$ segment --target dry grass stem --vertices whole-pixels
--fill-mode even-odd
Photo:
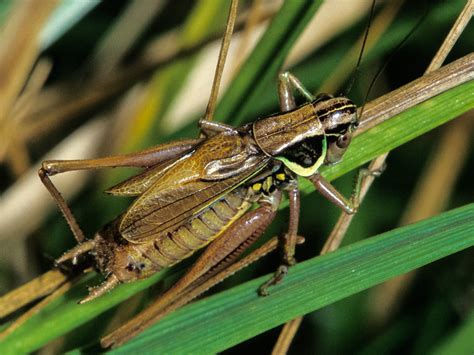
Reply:
[[[92,67],[94,71],[94,80],[101,80],[114,71],[118,65],[120,61],[165,5],[165,1],[161,0],[151,1],[152,2],[136,1],[130,2],[122,13],[117,19],[104,37],[99,43],[92,59]]]
[[[9,20],[1,34],[0,49],[0,91],[3,95],[0,95],[0,123],[5,120],[10,112],[25,83],[33,65],[37,58],[39,53],[39,34],[49,16],[56,6],[56,0],[44,0],[40,7],[35,0],[24,0],[26,1],[16,2]]]
[[[303,317],[298,317],[286,323],[285,324],[272,351],[271,355],[283,355],[287,353],[296,334],[301,324]]]
[[[33,307],[19,317],[5,330],[0,333],[0,341],[12,333],[19,327],[23,324],[30,318],[40,311],[54,300],[65,293],[71,288],[74,283],[73,279],[68,280],[62,284],[56,289]]]
[[[428,73],[439,68],[443,63],[458,39],[461,35],[472,17],[474,12],[474,0],[467,0],[466,4],[456,21],[452,27],[449,33],[428,67],[425,73]]]
[[[42,185],[37,174],[39,164],[34,166],[0,196],[0,213],[3,217],[0,221],[0,241],[13,238],[18,241],[23,240],[42,223],[43,219],[55,208],[54,202]],[[103,141],[103,136],[106,132],[108,123],[101,118],[90,122],[79,129],[66,138],[43,158],[44,160],[52,158],[59,159],[84,158],[96,156]],[[55,177],[55,183],[64,194],[66,198],[70,198],[84,185],[87,174],[83,171],[65,176]],[[29,217],[25,219],[26,209]]]
[[[67,280],[66,276],[61,271],[54,269],[37,277],[33,280],[0,298],[0,318],[4,318],[16,310],[28,304],[38,298],[50,294]],[[30,298],[33,294],[35,298]]]

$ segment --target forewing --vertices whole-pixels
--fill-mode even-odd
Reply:
[[[104,192],[118,196],[137,196],[142,194],[150,188],[155,182],[184,157],[188,156],[191,152],[197,148],[202,141],[201,139],[194,140],[183,140],[165,144],[161,144],[160,146],[151,148],[147,151],[142,151],[151,156],[163,157],[164,160],[146,169],[140,173],[131,177],[108,189]]]
[[[164,231],[176,228],[207,206],[252,176],[262,168],[269,159],[263,154],[259,154],[253,147],[249,147],[238,135],[227,135],[221,134],[210,139],[196,150],[175,164],[168,170],[144,193],[134,202],[122,219],[120,229],[122,236],[131,242],[142,242]],[[234,173],[226,162],[230,161],[234,163],[233,158],[236,154],[240,156],[239,160],[246,155],[250,163],[238,167]],[[219,166],[219,169],[209,172],[209,165]],[[221,174],[225,170],[225,178],[217,179],[217,175]]]
[[[142,194],[148,190],[158,179],[163,176],[165,172],[178,162],[176,160],[172,161],[170,160],[158,164],[142,172],[127,179],[112,187],[108,188],[105,192],[116,196],[137,196]]]

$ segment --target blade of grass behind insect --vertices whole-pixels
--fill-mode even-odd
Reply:
[[[176,96],[195,62],[196,55],[192,55],[185,58],[175,61],[169,65],[156,71],[151,82],[149,92],[141,109],[138,113],[128,139],[124,144],[124,151],[134,151],[155,144],[163,139],[159,134],[160,121],[166,111]],[[216,18],[226,21],[220,14],[225,13],[228,6],[226,1],[201,0],[196,5],[183,26],[182,31],[178,40],[183,49],[190,48],[201,42],[211,34],[216,24]]]
[[[272,288],[270,297],[260,298],[255,291],[270,275],[249,282],[190,305],[174,313],[149,329],[132,341],[111,353],[128,353],[136,351],[158,350],[163,353],[191,353],[197,350],[207,353],[219,352],[297,316],[312,311],[373,286],[392,277],[409,271],[474,245],[474,204],[470,204],[416,224],[394,230],[343,248],[335,252],[296,265],[287,276],[284,282]]]
[[[351,149],[347,153],[347,158],[341,163],[326,170],[325,174],[329,179],[333,179],[357,167],[363,162],[371,159],[387,149],[397,146],[408,140],[420,135],[465,111],[474,107],[474,81],[470,81],[433,98],[403,113],[381,125],[367,132],[357,137],[351,145]],[[53,339],[77,327],[139,291],[148,287],[159,279],[159,275],[141,282],[124,285],[113,290],[108,294],[88,304],[79,306],[75,303],[86,292],[83,284],[79,285],[44,311],[34,316],[8,337],[0,346],[0,351],[12,351],[31,352]],[[302,184],[305,193],[313,190],[311,186]],[[400,262],[404,261],[404,257],[400,256]],[[411,129],[407,131],[407,123]]]
[[[161,119],[167,111],[184,83],[196,60],[198,54],[195,54],[175,61],[156,71],[153,75],[142,103],[138,109],[136,115],[131,120],[130,126],[127,130],[127,134],[122,137],[120,144],[119,151],[124,152],[131,152],[140,150],[166,140],[167,137],[160,136]],[[178,41],[181,48],[189,48],[199,43],[213,32],[217,22],[223,22],[226,18],[221,18],[217,15],[225,12],[229,4],[225,1],[202,0],[197,2],[182,27]],[[107,198],[97,193],[92,197],[96,202],[92,205],[97,207],[97,211],[105,210],[110,211],[111,215],[103,215],[104,219],[98,224],[107,222],[108,219],[124,210],[126,201]],[[126,178],[130,176],[130,171],[116,169],[107,171],[104,179],[99,188],[100,192]],[[91,212],[92,216],[101,214]]]
[[[330,44],[317,50],[316,54],[289,70],[296,75],[311,92],[315,92],[328,75],[330,75],[337,65],[339,59],[345,56],[355,37],[350,34],[362,32],[366,23],[362,21],[335,38]],[[391,53],[413,27],[417,20],[402,13],[372,49],[364,51],[362,67],[378,65],[377,60],[384,62],[385,57]],[[415,41],[420,38],[427,38],[433,26],[446,26],[452,22],[462,8],[464,1],[442,2],[430,11],[423,27],[419,29],[409,41]],[[275,83],[276,75],[274,81],[268,83],[260,93],[259,99],[254,102],[245,120],[251,120],[262,115],[278,110],[278,97]],[[469,47],[470,41],[469,36],[462,36],[456,45]]]
[[[242,122],[250,111],[253,104],[258,100],[263,88],[277,77],[277,73],[280,69],[291,48],[320,5],[323,1],[306,0],[308,1],[285,1],[278,13],[272,20],[268,28],[260,40],[255,49],[243,65],[237,76],[217,107],[215,117],[219,120],[227,120],[236,125]]]

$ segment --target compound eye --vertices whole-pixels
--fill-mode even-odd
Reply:
[[[343,149],[347,148],[350,143],[351,139],[351,135],[347,133],[342,135],[338,138],[336,143],[339,148]]]

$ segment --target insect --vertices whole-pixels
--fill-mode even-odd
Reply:
[[[128,155],[87,160],[65,161],[44,161],[39,171],[40,178],[59,206],[79,244],[57,260],[60,264],[70,262],[77,264],[90,257],[94,260],[92,264],[106,278],[102,284],[90,289],[89,295],[80,302],[89,302],[120,284],[146,278],[185,259],[198,250],[211,244],[192,268],[178,283],[180,290],[184,290],[212,270],[224,267],[234,260],[261,235],[274,218],[283,194],[289,195],[290,216],[288,230],[282,237],[283,258],[280,266],[271,280],[261,287],[260,293],[266,295],[268,286],[280,281],[289,267],[295,263],[294,253],[298,235],[299,203],[298,177],[308,178],[321,194],[349,214],[355,213],[358,206],[358,187],[349,201],[318,173],[320,166],[339,163],[350,143],[351,137],[358,125],[357,108],[351,100],[343,96],[334,97],[327,94],[313,95],[307,91],[296,77],[287,72],[279,74],[279,96],[281,113],[261,118],[238,128],[212,121],[217,89],[237,5],[235,0],[232,5],[212,93],[205,117],[199,121],[200,138],[173,142]],[[75,170],[119,166],[129,166],[145,168],[143,172],[110,188],[105,192],[118,196],[134,196],[135,200],[128,209],[97,232],[92,239],[86,240],[71,211],[50,179],[53,175]],[[142,325],[122,328],[103,344],[115,347],[143,329]],[[309,101],[299,107],[295,104],[294,91],[298,91]]]
[[[61,257],[58,261],[75,260],[85,253],[92,253],[95,257],[99,270],[108,276],[105,283],[92,291],[86,301],[95,298],[119,283],[132,281],[144,278],[187,257],[219,236],[231,225],[237,223],[243,227],[249,217],[243,217],[254,202],[262,207],[253,213],[261,221],[268,221],[278,207],[282,191],[287,191],[293,196],[291,200],[292,227],[288,234],[289,241],[296,237],[297,207],[298,201],[297,176],[307,177],[329,198],[349,213],[354,213],[356,207],[343,199],[332,186],[316,172],[322,164],[333,164],[341,159],[350,142],[351,135],[357,125],[356,107],[349,99],[342,97],[321,96],[298,108],[292,106],[292,97],[288,90],[280,94],[291,99],[282,104],[288,112],[264,118],[251,124],[236,128],[214,123],[207,127],[207,121],[202,122],[206,138],[191,146],[187,141],[158,147],[145,155],[146,162],[152,166],[143,173],[111,188],[107,192],[114,195],[139,196],[127,211],[101,229],[92,240],[85,241]],[[69,161],[45,161],[39,172],[42,181],[53,192],[49,177],[70,168]],[[293,262],[293,246],[290,242],[286,250],[285,262],[290,266]],[[295,80],[290,74],[284,73],[280,79],[285,87]],[[88,162],[73,162],[75,168],[80,164],[96,164],[95,160]],[[262,222],[252,222],[257,226]],[[71,226],[74,220],[68,219]]]

